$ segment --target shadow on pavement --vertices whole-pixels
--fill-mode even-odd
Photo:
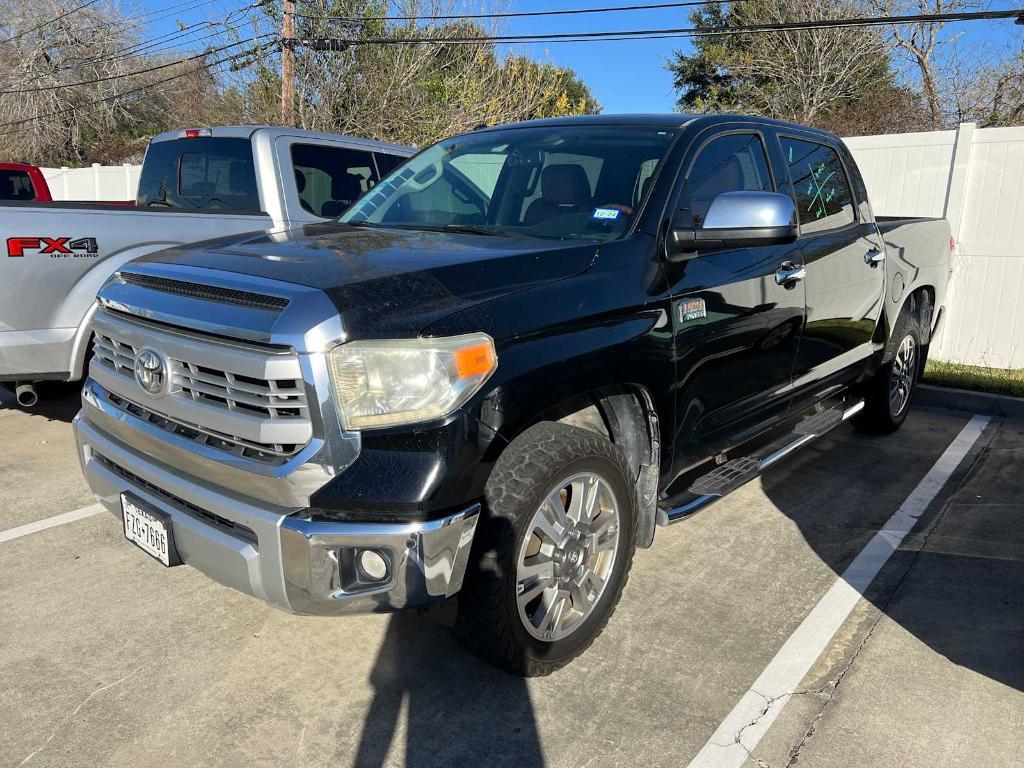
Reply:
[[[544,765],[534,714],[525,680],[494,668],[462,651],[452,640],[447,629],[431,619],[402,613],[393,615],[369,681],[375,691],[364,722],[357,755],[336,754],[330,764],[345,764],[348,757],[355,768],[378,768],[388,762],[388,755],[405,756],[404,765],[413,768],[474,765],[531,767]]]
[[[864,595],[890,619],[950,662],[1018,690],[1024,690],[1024,507],[1021,469],[1024,465],[1024,426],[994,421],[947,485]],[[840,575],[939,457],[964,422],[941,434],[909,419],[903,430],[889,437],[863,436],[848,429],[798,453],[763,478],[763,490],[780,511],[791,519],[820,559]],[[897,496],[876,497],[871,491]]]
[[[49,420],[70,423],[81,407],[81,382],[44,381],[36,383],[36,389],[39,398],[37,404],[30,408],[23,408],[17,405],[13,390],[0,385],[0,409],[20,410],[29,415],[41,417]]]
[[[1020,467],[1024,465],[1024,426],[1015,430],[993,424],[865,595],[891,620],[951,662],[1018,690],[1024,690],[1024,507],[1020,500]],[[544,766],[544,757],[526,681],[490,667],[457,647],[446,629],[427,617],[394,615],[370,678],[374,693],[362,727],[357,754],[337,752],[331,762],[371,768],[393,763],[419,768],[426,766]],[[966,417],[934,416],[913,418],[901,432],[888,437],[864,436],[847,427],[795,454],[762,478],[763,489],[772,503],[796,525],[817,556],[840,575],[916,486],[967,421]]]

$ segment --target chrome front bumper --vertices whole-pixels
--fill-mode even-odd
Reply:
[[[437,520],[413,523],[327,522],[310,519],[310,510],[276,505],[273,501],[244,496],[198,480],[204,475],[184,476],[171,465],[126,445],[79,414],[74,423],[79,457],[87,482],[99,501],[118,519],[122,516],[120,495],[127,491],[170,516],[174,543],[181,560],[222,584],[255,596],[289,612],[322,615],[395,611],[449,598],[461,588],[480,508],[476,504]],[[351,560],[367,549],[377,552],[387,561],[387,575],[375,583],[352,571]]]

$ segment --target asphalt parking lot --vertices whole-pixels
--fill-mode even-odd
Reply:
[[[189,567],[166,569],[125,541],[118,522],[104,512],[4,540],[3,533],[93,504],[78,470],[69,421],[76,409],[74,392],[59,389],[31,414],[0,406],[0,766],[646,766],[726,765],[777,766],[1021,766],[1024,754],[1024,423],[917,408],[899,433],[885,438],[864,437],[844,425],[721,503],[657,535],[653,549],[639,553],[619,610],[589,653],[552,677],[524,681],[495,670],[462,653],[439,623],[415,616],[314,619],[289,616],[214,583]],[[839,618],[819,655],[794,640],[858,562],[858,552],[888,537],[893,518],[912,498],[928,499],[920,518],[866,589]],[[729,726],[755,682],[792,654],[805,654],[806,674],[786,695],[766,697],[760,712],[737,727]],[[957,439],[964,449],[936,484],[933,470]]]

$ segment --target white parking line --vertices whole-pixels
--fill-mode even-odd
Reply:
[[[0,532],[0,543],[16,539],[34,533],[91,516],[95,515],[105,510],[101,504],[97,503],[79,509],[20,526]]]
[[[791,636],[690,763],[688,768],[740,768],[747,760],[816,661],[857,604],[863,593],[945,484],[981,435],[990,417],[975,415],[967,424],[895,513],[857,556]]]

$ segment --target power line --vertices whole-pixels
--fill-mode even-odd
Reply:
[[[151,22],[161,20],[175,15],[176,10],[191,11],[213,3],[218,0],[184,0],[178,3],[120,19],[118,23],[125,24],[133,21],[137,23],[124,25],[123,30],[133,29]],[[21,32],[3,41],[0,44],[12,41],[58,21],[99,1],[97,0],[87,0],[83,4],[60,15]],[[101,22],[87,28],[91,30],[105,28],[108,23]],[[148,17],[157,17],[152,19]]]
[[[250,42],[261,37],[269,37],[271,33],[267,33],[261,36],[256,36],[208,50],[191,56],[129,72],[103,76],[75,82],[58,84],[50,86],[43,86],[6,90],[0,90],[0,95],[54,91],[68,88],[88,85],[146,74],[193,61]]]
[[[956,12],[899,16],[828,19],[814,21],[743,25],[724,27],[704,27],[537,34],[529,35],[472,35],[445,37],[438,36],[358,38],[335,38],[318,41],[340,47],[356,45],[461,44],[495,42],[517,43],[544,42],[572,42],[718,36],[759,33],[912,24],[916,23],[1014,19],[1020,24],[1024,24],[1024,9],[1002,11]]]
[[[264,4],[271,0],[259,0],[255,3],[229,12],[224,22],[203,21],[190,24],[180,29],[165,33],[150,40],[136,41],[122,48],[89,58],[74,60],[52,67],[50,74],[62,71],[88,66],[93,66],[131,56],[152,48],[156,44],[192,36],[196,33],[188,31],[198,27],[205,27],[219,23],[225,24],[236,14]],[[179,3],[118,20],[113,26],[118,27],[124,32],[174,15],[176,9],[191,11],[213,3],[218,0],[184,0]],[[45,77],[46,73],[31,76],[25,84],[36,82]],[[101,23],[87,28],[83,31],[92,32],[110,25]],[[207,35],[194,42],[208,39],[217,35]],[[148,18],[157,14],[162,14],[153,19]],[[164,48],[160,51],[173,50],[173,48]],[[136,21],[133,25],[126,22]]]
[[[183,0],[175,4],[158,8],[153,10],[119,19],[112,25],[108,22],[99,22],[87,28],[87,31],[105,29],[110,26],[119,27],[121,31],[126,31],[144,26],[174,16],[179,12],[191,12],[212,4],[219,0]],[[253,7],[264,4],[273,0],[259,0]],[[81,7],[83,7],[99,0],[91,0]],[[18,36],[26,34],[31,30],[27,30]]]
[[[40,72],[23,81],[23,85],[27,85],[64,71],[96,67],[111,62],[137,55],[144,51],[148,51],[149,56],[168,50],[178,50],[177,45],[155,50],[149,50],[152,46],[166,43],[182,35],[191,36],[196,33],[187,31],[195,27],[206,27],[214,22],[202,22],[190,25],[184,29],[177,32],[167,33],[149,41],[136,41],[125,47],[82,59],[71,59],[63,60],[58,64],[53,66],[46,72]],[[223,33],[218,32],[212,35],[207,35],[189,42],[194,44]],[[174,35],[170,39],[162,40],[169,35]]]
[[[146,50],[151,54],[165,49],[158,49],[158,51],[150,51],[154,46],[162,45],[184,37],[191,37],[200,30],[195,28],[205,28],[216,25],[216,22],[203,21],[191,24],[182,29],[166,33],[155,38],[133,42],[125,47],[87,58],[83,59],[70,59],[58,66],[53,68],[52,72],[56,72],[96,65],[138,55]],[[190,42],[197,42],[208,37],[206,36]]]
[[[297,17],[316,20],[331,20],[363,22],[372,21],[441,21],[508,18],[538,17],[568,15],[594,14],[615,12],[638,11],[700,6],[718,4],[722,0],[690,0],[686,2],[670,2],[640,5],[618,6],[525,12],[508,12],[411,16],[347,16],[319,15],[296,13]],[[732,0],[747,3],[750,0]]]
[[[1024,10],[1018,10],[924,14],[889,17],[869,17],[711,28],[652,29],[608,32],[585,32],[536,35],[464,36],[445,39],[434,37],[400,38],[295,40],[300,44],[312,45],[322,50],[339,50],[350,45],[371,44],[385,45],[426,43],[447,44],[486,42],[582,42],[710,36],[834,28],[842,28],[915,23],[1006,19],[1013,18],[1019,24],[1024,24]],[[80,106],[75,106],[0,124],[0,128],[18,126],[41,119],[77,111],[132,95],[191,74],[184,72],[126,91],[117,93]],[[52,87],[0,92],[13,93],[49,90],[89,84],[152,72],[198,59],[223,50],[257,40],[273,37],[272,33],[265,33],[191,57],[134,72]],[[235,62],[267,48],[262,44],[202,65],[199,69],[211,69],[224,63]]]
[[[213,21],[207,20],[196,22],[147,40],[138,41],[115,51],[91,58],[73,61],[75,67],[98,64],[139,55],[145,52],[149,56],[175,49],[179,46],[168,46],[153,50],[154,46],[163,46],[176,40],[194,38],[187,41],[190,46],[222,34],[237,15],[265,4],[266,0],[260,1],[229,11],[223,21]],[[210,27],[225,27],[212,33],[197,38],[193,36]],[[55,71],[74,68],[67,66],[55,68]]]
[[[162,41],[156,40],[148,41],[147,44],[117,58],[125,58],[131,56],[136,56],[144,53],[148,56],[153,56],[170,51],[179,51],[182,45],[165,45],[172,42],[174,38]],[[198,37],[194,37],[200,30],[188,33],[187,37],[192,38],[187,40],[185,44],[192,46],[215,37],[222,36],[226,30],[218,27],[229,22],[224,22],[205,22],[196,26],[209,27],[217,27],[214,32]],[[154,49],[154,45],[167,46]]]
[[[90,108],[140,93],[155,87],[193,74],[193,70],[176,74],[160,80],[144,84],[138,87],[79,105],[64,108],[34,115],[30,117],[4,123],[0,123],[0,129],[18,126],[37,121],[45,118],[54,117],[73,112],[81,112],[88,113],[96,110]],[[264,45],[258,45],[203,65],[199,69],[211,70],[216,67],[226,63],[232,63],[258,52],[263,49]],[[14,131],[3,131],[0,135],[8,135]],[[257,36],[264,37],[269,35]]]
[[[184,0],[176,4],[155,9],[147,12],[124,18],[122,22],[136,21],[137,23],[129,25],[126,29],[135,28],[176,15],[177,12],[190,12],[214,3],[218,0]]]
[[[18,33],[0,42],[0,44],[5,44],[25,36],[44,27],[57,22],[64,18],[95,4],[99,0],[87,0],[80,5],[63,12],[55,17],[44,21],[28,29]]]
[[[175,13],[166,8],[162,8],[158,11],[170,11],[157,17],[132,25],[132,28],[155,22],[176,15]],[[217,0],[188,0],[188,2],[197,2],[195,4],[182,10],[190,12],[219,1]],[[247,10],[276,2],[276,0],[258,0],[249,6],[237,10]],[[142,14],[145,16],[151,14]],[[181,5],[188,4],[187,2]]]

